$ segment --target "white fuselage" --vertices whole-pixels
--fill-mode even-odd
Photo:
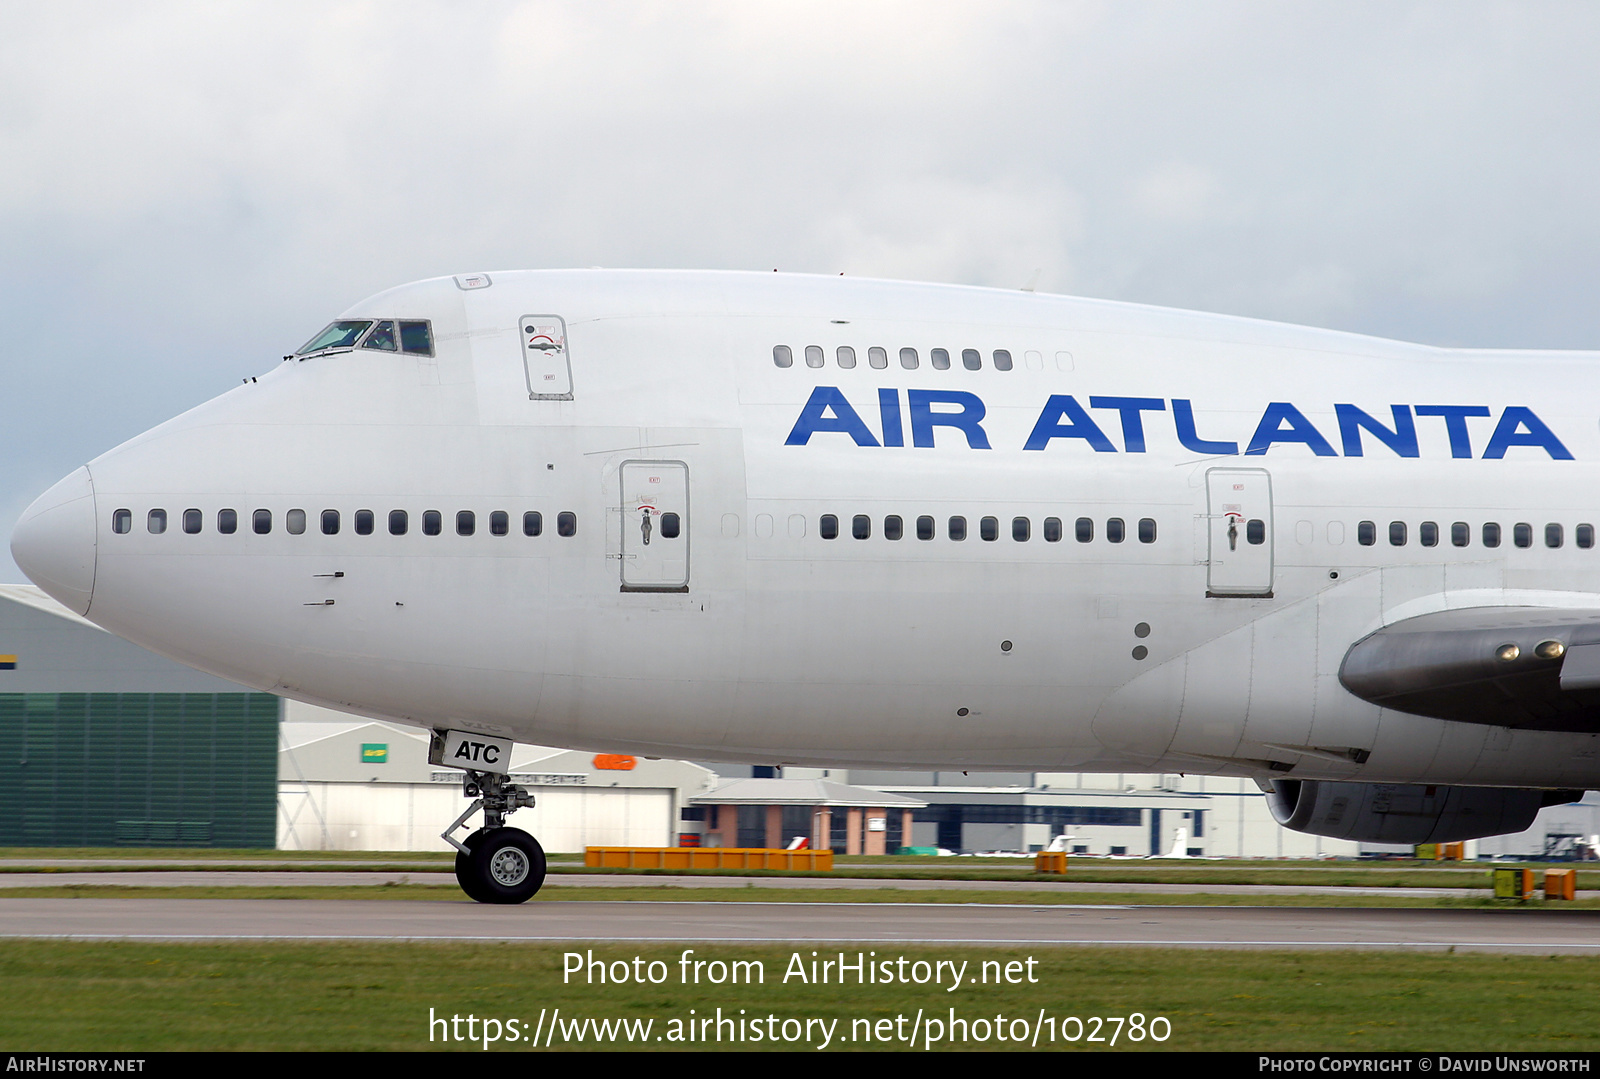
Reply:
[[[1580,545],[1580,526],[1600,523],[1600,429],[1586,403],[1600,394],[1600,355],[1439,349],[1245,320],[1024,293],[783,275],[589,271],[508,273],[410,284],[363,301],[341,318],[429,320],[433,355],[349,349],[300,357],[99,457],[44,509],[90,488],[92,514],[62,511],[16,533],[19,565],[57,560],[39,583],[104,627],[184,663],[290,697],[430,727],[488,731],[534,743],[721,760],[954,768],[1187,772],[1475,785],[1600,787],[1600,737],[1431,719],[1378,708],[1343,689],[1338,667],[1353,642],[1397,619],[1458,606],[1600,607],[1600,549]],[[218,532],[220,510],[236,511],[237,532]],[[323,511],[339,511],[339,532],[323,534]],[[405,534],[390,534],[391,511],[405,511]],[[358,511],[372,511],[372,534],[357,533]]]

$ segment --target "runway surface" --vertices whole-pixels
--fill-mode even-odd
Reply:
[[[1366,887],[1303,885],[1172,884],[1134,882],[1027,881],[1000,880],[990,881],[864,878],[558,874],[548,877],[544,888],[558,891],[563,888],[735,888],[809,890],[849,890],[872,889],[1033,892],[1278,895],[1369,895],[1423,897],[1464,897],[1473,894],[1471,889],[1420,887]],[[423,871],[296,871],[153,870],[107,870],[96,872],[0,873],[0,896],[6,889],[81,886],[246,887],[382,886],[388,884],[455,885],[454,873]],[[1600,892],[1581,891],[1577,898],[1600,897]],[[1477,894],[1488,895],[1486,884]]]
[[[86,899],[0,899],[0,937],[88,940],[239,941],[300,940],[602,942],[812,942],[872,944],[1095,945],[1231,948],[1460,950],[1511,953],[1600,955],[1600,912],[1178,907],[1031,907],[1024,905],[585,902],[536,902],[514,907],[487,907],[472,902]]]

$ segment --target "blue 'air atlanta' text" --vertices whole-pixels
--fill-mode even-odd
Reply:
[[[1241,453],[1262,457],[1278,445],[1298,445],[1318,457],[1362,457],[1372,447],[1405,459],[1421,457],[1417,420],[1438,424],[1453,458],[1503,459],[1514,447],[1542,451],[1552,460],[1574,460],[1573,454],[1531,407],[1508,405],[1497,413],[1486,405],[1438,404],[1391,404],[1387,420],[1347,402],[1332,405],[1340,449],[1320,427],[1292,402],[1267,403]],[[950,428],[944,443],[981,451],[993,448],[983,423],[988,411],[980,396],[966,391],[909,389],[903,394],[896,388],[878,389],[876,430],[836,386],[816,386],[784,442],[790,446],[808,446],[814,435],[845,435],[858,447],[905,447],[908,430],[912,448],[935,448],[935,428]],[[1087,409],[1072,395],[1049,395],[1021,448],[1033,452],[1085,445],[1096,453],[1120,452],[1106,429],[1120,430],[1122,453],[1147,453],[1146,413],[1170,417],[1171,432],[1182,449],[1207,456],[1240,455],[1242,443],[1200,432],[1191,399],[1111,396],[1089,396]],[[1102,412],[1099,421],[1089,410]]]

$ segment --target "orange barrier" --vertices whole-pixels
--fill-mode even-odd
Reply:
[[[585,865],[589,867],[665,869],[702,869],[719,868],[826,871],[833,870],[833,850],[794,850],[758,848],[664,847],[604,847],[590,846],[585,849]]]
[[[1035,854],[1035,872],[1046,873],[1065,873],[1067,869],[1067,854],[1063,852],[1048,852],[1040,851]]]
[[[1572,869],[1546,869],[1544,877],[1544,894],[1546,900],[1575,900],[1576,882],[1576,871]]]

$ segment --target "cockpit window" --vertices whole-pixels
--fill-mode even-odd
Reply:
[[[316,353],[357,348],[358,341],[360,348],[428,356],[435,354],[430,322],[425,320],[388,320],[342,320],[333,323],[299,349],[294,355],[304,357]]]
[[[333,323],[299,349],[296,354],[303,355],[333,349],[346,349],[354,347],[355,343],[368,328],[372,326],[372,321],[338,321]]]
[[[401,340],[403,352],[433,356],[434,350],[430,325],[427,321],[400,321]]]
[[[378,349],[392,352],[398,350],[396,339],[394,321],[379,321],[360,344],[363,349]]]

